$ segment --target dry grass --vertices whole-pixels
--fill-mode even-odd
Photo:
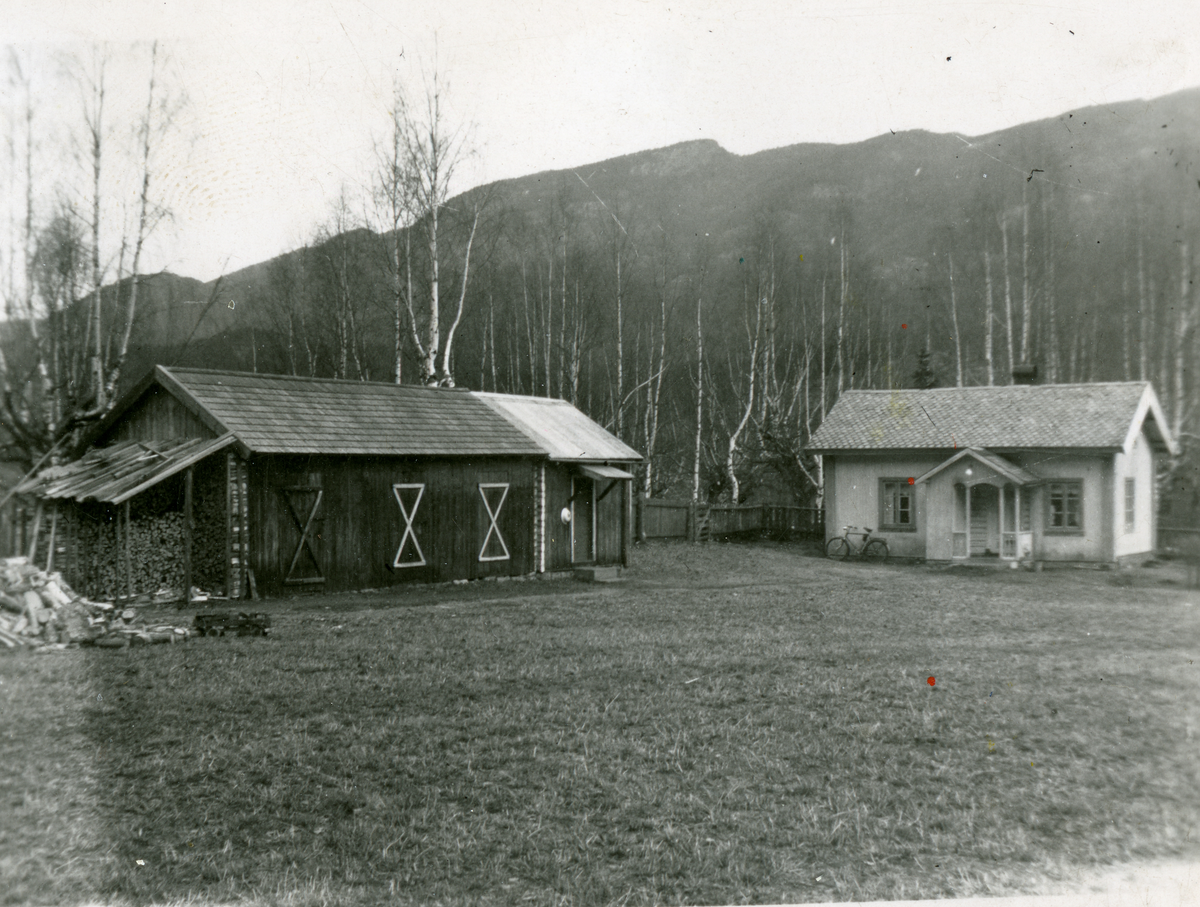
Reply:
[[[0,901],[10,903],[254,901],[260,903],[721,903],[951,896],[1025,891],[1097,864],[1195,853],[1200,791],[1195,731],[1200,724],[1200,593],[1159,585],[1155,571],[1140,571],[1134,585],[1114,585],[1104,573],[982,574],[813,560],[784,545],[656,545],[639,548],[630,580],[614,587],[555,582],[486,584],[275,602],[275,639],[202,639],[185,646],[1,658]]]

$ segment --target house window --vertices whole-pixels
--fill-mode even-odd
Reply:
[[[1053,532],[1081,532],[1083,527],[1082,512],[1082,481],[1068,481],[1048,484],[1047,497],[1047,517],[1046,530]]]
[[[906,477],[901,479],[884,479],[880,480],[881,498],[879,526],[881,531],[916,531],[914,487]]]
[[[1136,491],[1135,478],[1126,478],[1124,481],[1124,513],[1125,533],[1131,533],[1135,531],[1136,520],[1135,497]]]

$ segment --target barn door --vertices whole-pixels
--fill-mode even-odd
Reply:
[[[288,566],[284,575],[284,585],[320,584],[325,582],[320,553],[321,531],[323,520],[320,512],[323,496],[322,488],[306,485],[302,486],[283,486],[278,489],[286,507],[292,530],[281,534],[281,551],[288,560]]]
[[[571,521],[572,559],[573,563],[592,563],[595,559],[595,517],[594,494],[595,482],[590,478],[575,475],[572,479],[572,517]]]

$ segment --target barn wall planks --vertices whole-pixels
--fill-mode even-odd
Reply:
[[[596,564],[601,565],[618,565],[622,563],[622,553],[624,534],[626,481],[618,481],[598,503],[596,509]],[[596,492],[598,499],[608,488],[609,482],[595,482]]]
[[[271,596],[315,588],[330,591],[383,587],[411,581],[424,582],[528,574],[535,570],[533,520],[536,461],[518,458],[496,458],[483,461],[363,457],[256,456],[250,460],[250,557],[259,590]],[[424,486],[414,512],[415,490],[404,492],[414,529],[401,559],[405,565],[416,561],[414,545],[419,547],[425,564],[394,566],[407,523],[392,487],[398,484]],[[479,484],[508,485],[488,492],[502,543],[493,536],[487,554],[499,559],[479,560],[492,523]]]
[[[546,570],[551,572],[571,569],[572,563],[571,526],[562,522],[560,515],[563,508],[569,507],[572,493],[572,470],[568,467],[548,463],[546,470]]]
[[[215,438],[216,434],[169,393],[161,387],[151,387],[98,442],[100,446],[120,441],[139,440],[145,441],[190,438]]]
[[[570,506],[572,491],[572,476],[579,475],[577,468],[562,464],[548,464],[546,470],[546,569],[551,572],[571,569],[574,564],[571,540],[571,526],[563,523],[560,516],[562,509]],[[595,564],[605,566],[622,564],[625,515],[626,481],[621,481],[595,507]],[[589,482],[586,487],[592,488],[593,502],[608,488],[608,482]],[[587,512],[585,507],[576,507],[578,513]]]

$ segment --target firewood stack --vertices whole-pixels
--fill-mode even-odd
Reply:
[[[133,608],[120,608],[112,603],[91,601],[75,593],[57,572],[45,573],[24,557],[0,559],[0,648],[27,648],[49,650],[75,644],[83,644],[114,648],[154,643],[172,643],[185,640],[195,633],[190,628],[167,625],[147,625]]]

